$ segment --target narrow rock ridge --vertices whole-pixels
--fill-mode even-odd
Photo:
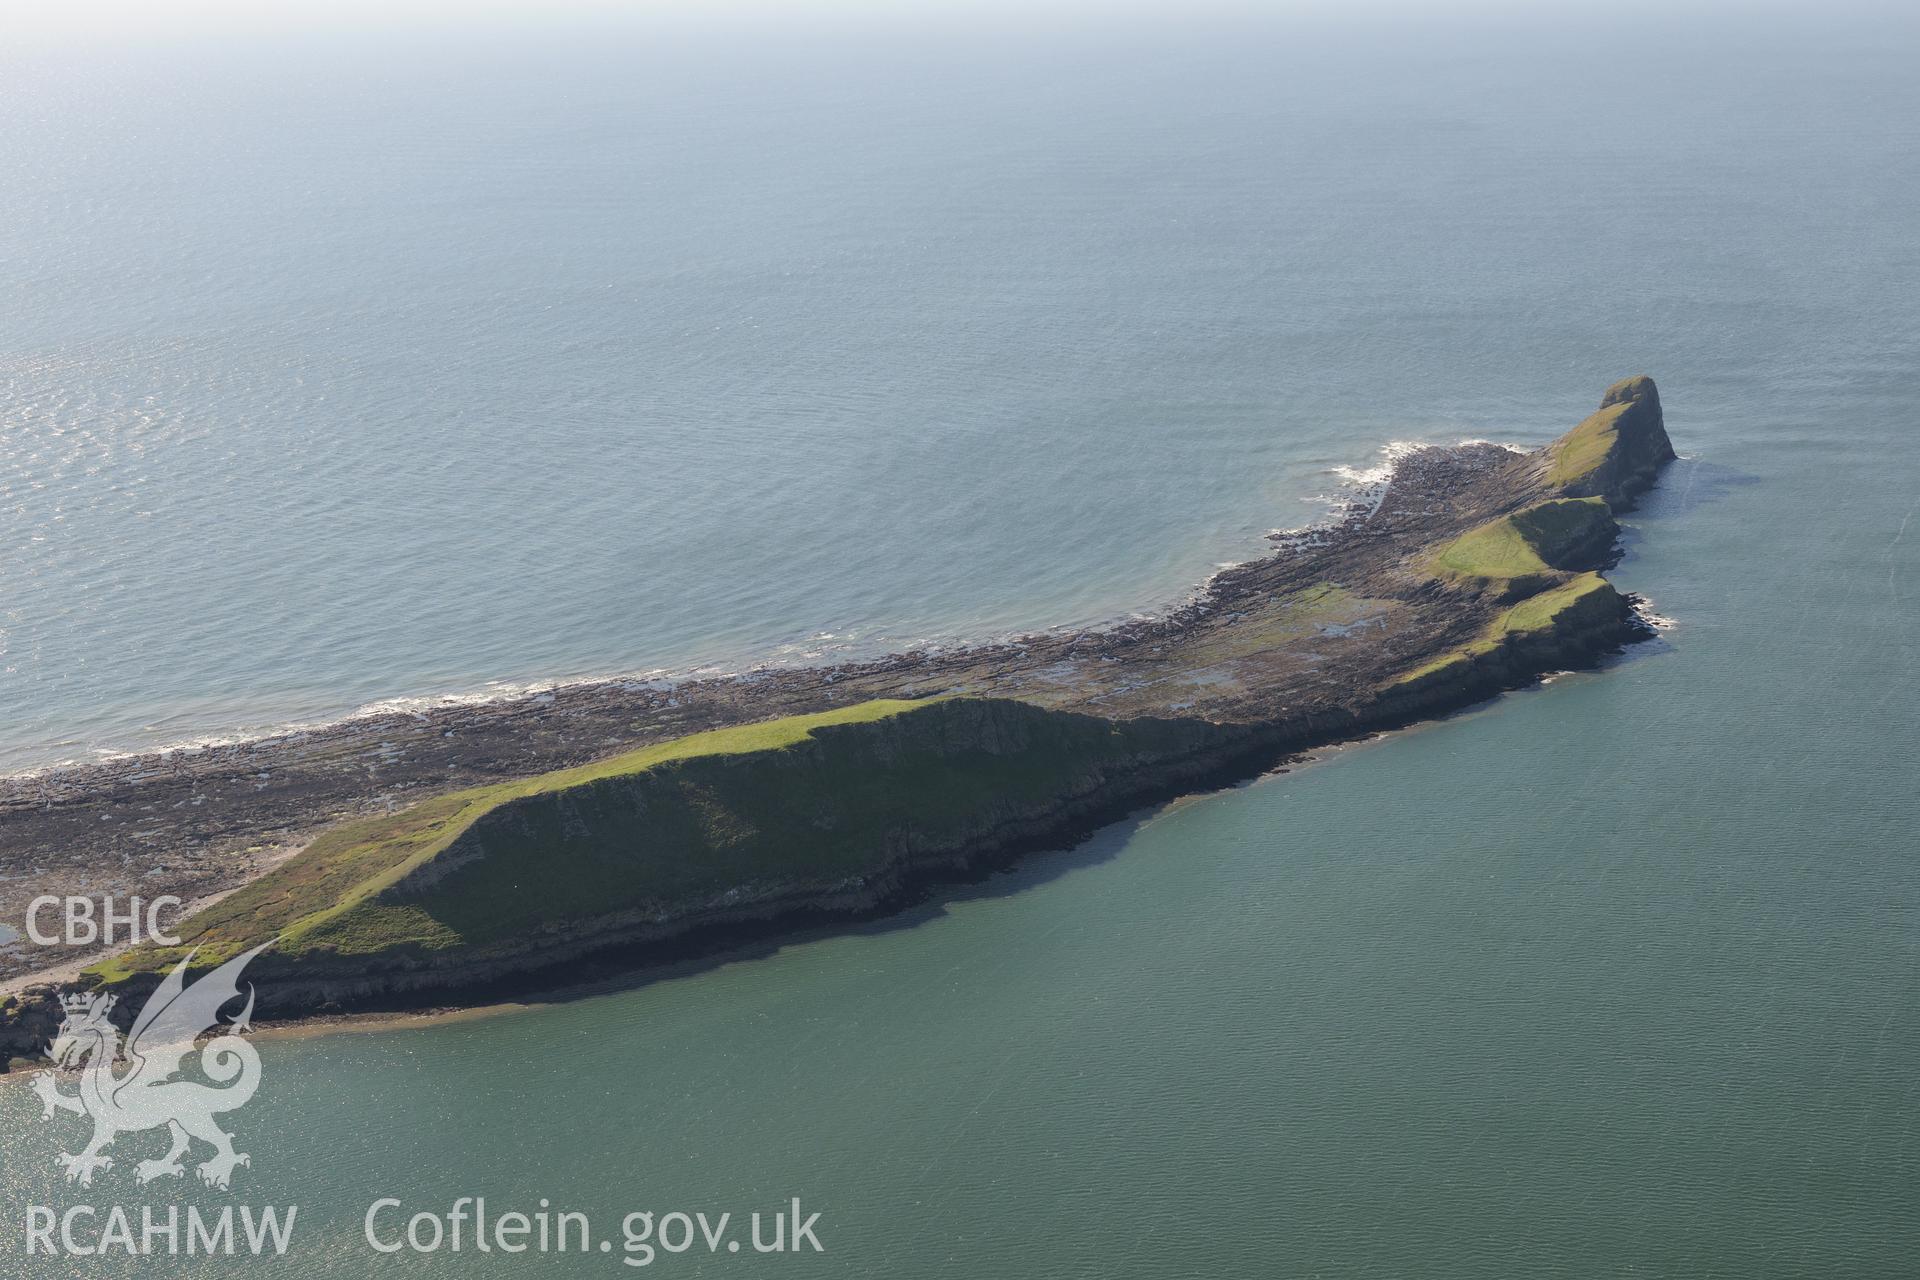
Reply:
[[[1032,848],[1059,844],[1135,805],[1254,773],[1305,749],[1449,711],[1554,670],[1583,665],[1642,634],[1627,601],[1601,576],[1617,531],[1612,515],[1642,493],[1673,454],[1653,380],[1635,376],[1609,387],[1597,411],[1551,444],[1524,456],[1484,444],[1419,450],[1400,461],[1378,502],[1349,511],[1338,524],[1217,575],[1194,599],[1163,614],[1109,628],[661,687],[623,680],[573,686],[525,700],[356,722],[274,740],[151,757],[0,784],[0,922],[17,915],[28,893],[65,892],[161,864],[142,887],[192,897],[253,880],[271,867],[271,846],[300,847],[332,822],[408,811],[430,797],[532,777],[725,726],[822,713],[883,699],[947,698],[1026,709],[988,715],[981,732],[1004,733],[1006,716],[1068,714],[1132,733],[1155,723],[1185,723],[1206,737],[1173,752],[1138,754],[1058,793],[997,807],[959,838],[915,842],[913,821],[902,817],[884,858],[854,877],[733,887],[739,891],[597,912],[468,951],[388,955],[373,963],[310,951],[294,962],[261,960],[281,990],[262,1005],[279,1013],[472,998],[503,983],[546,979],[587,956],[648,963],[815,921],[883,911],[943,880]],[[50,1009],[47,989],[27,989],[0,1009],[0,1057],[34,1050]],[[412,868],[401,891],[432,896],[486,862],[469,841],[442,864]],[[31,973],[33,956],[0,952],[0,978]],[[138,964],[109,967],[129,992],[152,980]]]

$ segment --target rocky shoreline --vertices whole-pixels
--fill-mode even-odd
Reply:
[[[1608,591],[1541,630],[1489,647],[1477,641],[1510,603],[1497,589],[1434,578],[1434,548],[1545,498],[1590,493],[1624,509],[1671,455],[1652,382],[1636,378],[1611,389],[1596,419],[1609,415],[1610,444],[1585,470],[1565,475],[1568,447],[1594,420],[1533,455],[1482,445],[1420,449],[1398,460],[1377,501],[1352,507],[1339,522],[1216,575],[1196,597],[1167,614],[1105,629],[811,668],[771,669],[674,685],[614,680],[567,686],[517,699],[373,717],[258,741],[133,757],[0,782],[0,921],[17,921],[30,894],[119,892],[207,899],[255,878],[331,822],[401,809],[428,795],[584,763],[618,751],[703,730],[889,697],[992,696],[1113,717],[1182,715],[1232,727],[1241,745],[1221,759],[1182,762],[972,848],[897,867],[893,875],[802,900],[753,902],[662,921],[606,922],[538,955],[538,965],[446,974],[314,975],[299,1008],[432,1006],[537,985],[591,957],[601,964],[664,963],[819,922],[883,914],[940,884],[1037,848],[1055,847],[1153,800],[1242,780],[1302,751],[1452,711],[1555,670],[1584,666],[1646,633],[1622,597]],[[0,1057],[31,1050],[46,992],[31,988],[39,957],[16,943],[0,951],[0,988],[19,992],[0,1016]],[[1582,548],[1580,568],[1603,568],[1608,548]]]
[[[1232,787],[1299,762],[1314,751],[1370,738],[1470,707],[1507,690],[1525,687],[1552,671],[1585,668],[1650,634],[1634,616],[1621,627],[1569,636],[1567,646],[1545,655],[1539,670],[1490,671],[1469,687],[1421,696],[1376,716],[1311,720],[1253,730],[1238,748],[1145,778],[1116,794],[1065,807],[1049,821],[1033,823],[994,840],[933,858],[898,862],[888,875],[844,884],[827,893],[774,897],[660,921],[642,917],[605,921],[566,940],[544,939],[534,963],[508,956],[451,970],[428,963],[372,973],[310,967],[300,982],[274,979],[275,999],[260,1008],[267,1025],[339,1024],[400,1013],[434,1014],[542,998],[786,939],[800,933],[884,919],[955,886],[976,881],[1034,854],[1073,847],[1106,826],[1173,799]],[[54,987],[31,983],[19,989],[0,1019],[0,1073],[33,1061],[59,1025]]]

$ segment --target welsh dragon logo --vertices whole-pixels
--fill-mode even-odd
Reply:
[[[239,975],[264,946],[233,959],[190,986],[184,981],[192,952],[173,969],[142,1007],[124,1041],[108,1017],[117,999],[111,995],[72,995],[61,997],[66,1016],[48,1052],[60,1070],[80,1070],[78,1095],[60,1093],[54,1072],[41,1072],[32,1083],[50,1120],[57,1110],[89,1116],[95,1125],[91,1140],[80,1153],[58,1156],[68,1181],[90,1187],[95,1173],[113,1168],[113,1158],[101,1154],[121,1134],[167,1127],[172,1145],[162,1158],[139,1161],[135,1172],[141,1185],[164,1176],[183,1177],[182,1159],[196,1138],[214,1148],[213,1156],[196,1167],[201,1182],[227,1190],[235,1167],[250,1164],[249,1155],[234,1150],[233,1139],[215,1120],[216,1114],[238,1110],[254,1096],[260,1081],[260,1060],[253,1046],[242,1038],[249,1029],[255,999],[249,983],[245,1008],[232,1023],[220,1022],[220,1009],[239,997]],[[209,1030],[222,1032],[198,1050],[200,1072],[213,1084],[179,1077],[200,1036]],[[119,1075],[115,1069],[123,1058],[127,1068]]]

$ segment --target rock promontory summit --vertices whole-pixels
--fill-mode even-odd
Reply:
[[[1657,387],[1651,378],[1642,375],[1621,380],[1606,390],[1598,410],[1552,446],[1549,484],[1557,481],[1564,492],[1576,496],[1600,496],[1620,510],[1654,483],[1661,468],[1676,457],[1665,428]]]
[[[885,912],[936,884],[1036,849],[1060,846],[1141,805],[1253,775],[1314,748],[1451,711],[1557,670],[1583,666],[1647,633],[1629,601],[1602,575],[1616,557],[1617,519],[1674,456],[1654,381],[1642,375],[1610,386],[1596,411],[1550,444],[1526,453],[1484,443],[1419,449],[1399,459],[1387,481],[1328,525],[1283,538],[1272,553],[1222,571],[1179,607],[1112,627],[678,683],[615,679],[568,685],[519,699],[360,719],[269,739],[147,756],[0,782],[0,922],[17,923],[29,897],[96,883],[100,867],[154,866],[146,888],[204,904],[177,928],[180,946],[148,945],[94,959],[81,984],[138,994],[190,952],[196,972],[268,943],[250,971],[261,1016],[474,1002],[687,956],[803,925]],[[35,1051],[58,1000],[15,948],[0,1016],[0,1058]]]

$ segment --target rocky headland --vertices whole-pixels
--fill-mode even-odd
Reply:
[[[932,882],[1068,840],[1143,803],[1248,776],[1313,747],[1441,714],[1560,669],[1587,665],[1645,630],[1605,577],[1623,511],[1673,456],[1654,382],[1636,376],[1609,388],[1596,412],[1549,445],[1525,455],[1487,444],[1421,449],[1399,460],[1382,491],[1335,522],[1219,574],[1189,602],[1161,616],[1100,630],[678,684],[615,680],[567,686],[516,700],[358,719],[310,731],[0,780],[0,922],[16,926],[38,893],[176,895],[203,905],[181,928],[183,949],[143,948],[97,961],[78,981],[140,993],[189,948],[198,967],[274,940],[250,971],[265,1016],[479,1000],[511,983],[558,982],[585,962],[632,967],[811,922],[884,912]],[[0,948],[0,1060],[37,1051],[59,1018],[48,960],[72,963],[19,939]]]

